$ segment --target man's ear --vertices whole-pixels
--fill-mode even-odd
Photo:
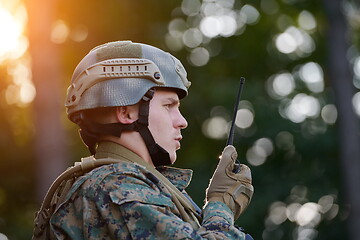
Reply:
[[[138,113],[137,109],[135,105],[131,105],[133,106],[122,106],[116,107],[116,117],[118,121],[119,122],[123,124],[130,124],[134,122],[138,119]]]

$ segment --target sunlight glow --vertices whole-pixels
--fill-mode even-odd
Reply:
[[[36,93],[35,88],[31,80],[32,76],[31,73],[31,65],[29,56],[25,54],[28,48],[28,40],[25,34],[25,27],[27,23],[27,14],[25,6],[21,3],[17,1],[14,1],[6,5],[2,5],[0,9],[0,30],[2,34],[0,38],[0,64],[5,62],[8,76],[12,79],[12,83],[8,84],[5,88],[3,94],[5,102],[10,105],[16,105],[20,107],[25,107],[34,100]]]
[[[33,101],[36,95],[36,91],[34,86],[31,81],[32,76],[31,73],[30,65],[29,61],[19,60],[16,65],[8,67],[8,74],[13,78],[13,84],[9,85],[5,93],[6,101],[9,105],[14,104],[21,106],[25,106]]]
[[[24,30],[25,25],[27,20],[27,16],[26,11],[24,6],[20,6],[12,13],[5,8],[1,9],[0,7],[0,32],[2,33],[0,39],[0,63],[7,59],[16,59],[21,57],[25,52],[28,47],[28,43],[27,39],[23,36]]]

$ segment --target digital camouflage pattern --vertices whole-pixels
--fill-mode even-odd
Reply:
[[[75,182],[66,199],[58,208],[50,219],[51,228],[57,239],[189,239],[245,239],[245,234],[234,226],[233,214],[227,206],[220,202],[210,202],[203,210],[203,222],[199,230],[194,230],[189,223],[183,221],[171,199],[171,195],[163,184],[151,173],[139,164],[122,161],[118,163],[102,166],[81,177]],[[190,170],[167,167],[157,169],[176,186],[180,191],[184,191],[190,182],[193,172]],[[97,150],[96,158],[111,158],[120,159],[132,157],[139,158],[137,155],[119,145],[108,142],[101,142]]]

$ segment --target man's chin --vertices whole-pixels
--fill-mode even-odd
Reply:
[[[176,161],[177,157],[176,153],[171,155],[170,156],[170,160],[173,165]]]

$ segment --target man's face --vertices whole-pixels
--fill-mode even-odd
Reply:
[[[152,100],[150,101],[149,116],[149,128],[154,138],[155,142],[163,148],[169,153],[171,162],[174,163],[176,160],[176,152],[180,147],[180,140],[182,139],[181,130],[187,127],[187,122],[180,112],[179,108],[180,104],[178,96],[174,91],[169,90],[157,89]]]

